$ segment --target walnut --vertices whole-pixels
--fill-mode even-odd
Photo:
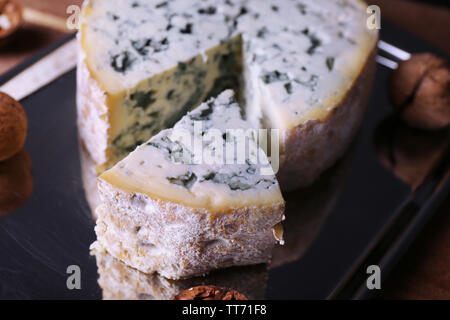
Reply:
[[[408,61],[400,63],[398,68],[392,74],[389,82],[389,95],[391,100],[398,111],[401,118],[409,125],[416,128],[427,130],[438,130],[446,128],[450,125],[450,64],[444,59],[439,58],[429,53],[413,55]]]
[[[185,290],[180,293],[174,297],[174,300],[248,300],[246,296],[234,290],[228,289],[212,286],[197,286]]]
[[[425,131],[409,127],[395,117],[390,117],[384,121],[376,130],[374,140],[377,156],[380,162],[394,174],[398,178],[407,184],[414,190],[419,187],[435,165],[440,161],[446,149],[450,144],[450,136],[448,131]]]
[[[7,94],[0,92],[0,162],[10,158],[22,149],[24,145],[27,133],[27,119],[26,114],[21,104]]]
[[[24,150],[22,150],[8,160],[0,163],[0,216],[8,214],[18,209],[25,204],[31,195],[33,190],[33,184],[31,164],[31,160],[29,154]]]
[[[6,0],[0,0],[0,46],[6,45],[9,41],[11,37],[20,26],[23,20],[22,7],[18,3]]]

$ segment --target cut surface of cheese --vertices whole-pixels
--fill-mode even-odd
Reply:
[[[101,175],[100,179],[126,192],[144,194],[155,200],[158,199],[195,208],[204,208],[211,212],[225,212],[242,208],[270,206],[283,203],[280,189],[266,156],[257,143],[257,130],[252,129],[250,124],[242,118],[242,110],[238,105],[231,90],[226,90],[215,99],[213,98],[185,116],[171,129],[164,130],[143,144],[112,168]]]

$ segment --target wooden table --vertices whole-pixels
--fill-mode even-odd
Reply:
[[[377,297],[383,299],[395,298],[400,299],[450,299],[450,196],[434,218],[425,228],[389,277],[383,281],[382,288]],[[450,10],[446,7],[433,6],[419,2],[402,0],[374,0],[369,3],[380,5],[382,18],[404,28],[427,41],[444,52],[450,55]],[[46,28],[37,25],[26,23],[11,43],[6,47],[0,49],[0,75],[36,52],[42,48],[65,36],[67,33]],[[69,16],[66,12],[68,5],[81,5],[82,0],[18,0],[20,3],[60,17],[65,19]]]

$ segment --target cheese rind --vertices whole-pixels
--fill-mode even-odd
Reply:
[[[192,208],[164,201],[153,200],[141,194],[130,194],[107,184],[101,187],[101,197],[108,201],[109,205],[101,205],[97,210],[98,219],[95,229],[97,240],[110,254],[131,267],[148,274],[156,272],[165,278],[174,279],[182,279],[206,274],[212,270],[230,267],[266,263],[270,261],[272,249],[276,242],[271,229],[283,218],[284,205],[279,204],[274,206],[241,208],[225,214],[211,213],[204,209]]]
[[[160,130],[171,125],[187,111],[211,95],[227,87],[242,89],[241,101],[245,101],[246,115],[256,124],[281,130],[281,164],[293,168],[301,159],[290,146],[292,139],[315,139],[296,134],[296,130],[311,121],[326,123],[335,109],[341,106],[361,75],[374,58],[372,54],[377,38],[377,32],[366,29],[365,5],[358,0],[279,1],[275,3],[257,0],[212,1],[184,0],[162,1],[141,0],[131,1],[117,0],[113,8],[107,0],[90,0],[85,6],[80,37],[80,50],[86,54],[84,61],[92,78],[99,84],[98,90],[104,93],[107,113],[99,122],[106,121],[109,128],[101,143],[90,143],[88,127],[83,127],[87,148],[92,153],[103,153],[95,158],[99,165],[110,167],[138,145]],[[363,93],[348,107],[350,120],[360,121],[367,93]],[[305,168],[300,166],[296,172],[288,171],[298,176],[282,187],[289,189],[311,181],[300,178],[306,175]],[[343,152],[330,150],[330,161],[317,161],[317,169],[312,171],[320,173]],[[179,75],[193,60],[189,75]],[[79,103],[79,115],[90,106]],[[167,97],[175,94],[179,98],[171,101]],[[240,84],[236,79],[240,77],[244,80]],[[218,91],[210,92],[214,87],[218,87]],[[349,130],[347,134],[354,134],[354,130]],[[141,108],[149,102],[151,106]]]

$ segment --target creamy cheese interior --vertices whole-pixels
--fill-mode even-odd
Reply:
[[[223,213],[239,208],[281,205],[284,201],[274,174],[263,170],[271,167],[264,153],[258,146],[255,135],[248,131],[250,124],[242,118],[242,111],[239,107],[231,90],[227,90],[216,99],[212,99],[186,115],[171,129],[164,130],[139,147],[127,157],[111,169],[102,174],[100,178],[126,192],[147,194],[151,199],[160,199],[193,207],[208,209],[212,212],[219,211]],[[244,152],[239,154],[237,150],[238,141],[245,141]],[[238,140],[243,137],[240,133],[247,134],[245,140]],[[197,156],[199,161],[195,162]]]
[[[107,153],[113,164],[162,129],[170,127],[188,111],[206,99],[229,87],[243,93],[239,99],[245,106],[247,117],[252,123],[282,130],[289,130],[309,120],[324,120],[329,114],[330,109],[339,104],[353,84],[376,42],[377,33],[366,28],[366,5],[358,0],[155,0],[89,0],[84,9],[80,39],[81,46],[86,55],[85,62],[92,76],[105,92],[109,112],[108,147]]]

